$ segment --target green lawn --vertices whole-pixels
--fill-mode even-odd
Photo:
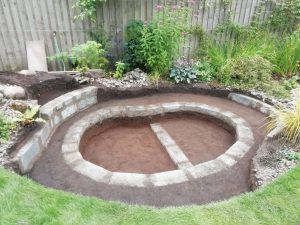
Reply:
[[[103,224],[107,225],[112,224],[160,224],[176,225],[203,224],[207,225],[212,224],[265,224],[269,225],[278,224],[300,224],[300,165],[287,174],[281,177],[273,183],[262,189],[254,193],[249,193],[232,199],[228,201],[201,206],[173,207],[158,209],[147,207],[135,206],[105,201],[94,198],[86,197],[45,188],[24,177],[18,176],[0,168],[0,225],[27,224],[35,225],[42,224]]]

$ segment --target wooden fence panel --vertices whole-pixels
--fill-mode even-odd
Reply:
[[[54,45],[53,36],[53,32],[57,33],[58,44],[60,51],[68,51],[77,44],[81,44],[90,39],[90,31],[97,31],[101,28],[107,32],[110,42],[110,54],[114,60],[121,59],[123,53],[124,47],[125,32],[128,22],[134,19],[140,19],[144,21],[150,21],[153,17],[155,13],[155,5],[162,4],[170,0],[109,0],[105,3],[101,4],[97,9],[97,19],[95,24],[88,20],[81,21],[73,19],[77,13],[73,7],[75,0],[0,0],[0,71],[5,70],[19,70],[27,68],[26,46],[25,45],[26,41],[40,40],[43,39],[46,45],[46,52],[47,56],[53,56],[57,51]],[[267,19],[275,3],[261,0],[231,0],[227,6],[223,0],[193,0],[195,1],[184,0],[193,7],[193,16],[189,22],[192,26],[202,26],[205,31],[211,33],[215,27],[227,19],[230,12],[232,21],[238,24],[245,25],[249,24],[257,13],[259,19]],[[200,43],[196,35],[191,35],[185,38],[180,53],[191,59]],[[231,33],[227,32],[217,36],[217,40],[223,41],[231,37]],[[55,70],[59,68],[56,62],[49,62],[48,66],[50,70]],[[171,0],[174,4],[178,3],[180,0]]]

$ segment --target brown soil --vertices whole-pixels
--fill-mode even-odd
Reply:
[[[159,123],[162,125],[176,142],[194,166],[195,165],[207,161],[211,160],[219,156],[225,152],[234,142],[234,136],[232,135],[233,131],[227,126],[221,122],[216,120],[191,114],[185,114],[177,116],[175,115],[166,119],[160,119]]]
[[[250,190],[248,180],[249,180],[251,160],[262,141],[264,136],[262,125],[265,116],[255,110],[243,106],[224,98],[215,97],[196,94],[180,93],[168,93],[128,99],[118,100],[113,100],[102,102],[74,116],[61,125],[52,136],[47,149],[35,165],[29,175],[33,179],[42,184],[50,187],[91,196],[96,196],[103,199],[123,201],[134,204],[142,204],[158,206],[196,204],[199,204],[226,199],[232,196],[241,194]],[[230,111],[245,119],[251,127],[255,138],[255,144],[247,154],[236,164],[232,167],[213,175],[202,178],[186,183],[176,184],[158,188],[152,187],[142,188],[115,186],[99,183],[77,173],[65,164],[61,151],[61,146],[64,135],[73,122],[87,113],[92,112],[100,108],[115,105],[137,105],[156,104],[160,102],[173,102],[176,101],[199,102],[222,108],[221,109]],[[142,90],[139,94],[135,93],[135,96],[142,96],[146,94]],[[104,98],[109,99],[109,94],[103,92]],[[120,96],[120,93],[115,93],[115,96]],[[101,99],[100,92],[99,93],[99,99]],[[114,96],[110,95],[111,99]]]
[[[80,149],[84,159],[112,171],[139,173],[153,173],[176,169],[176,167],[169,157],[163,146],[162,146],[149,126],[146,121],[137,121],[133,119],[130,121],[121,120],[114,122],[106,122],[99,127],[95,127],[86,132],[81,141],[81,145]]]
[[[112,171],[140,173],[144,173],[148,174],[176,169],[176,167],[172,162],[165,149],[160,143],[153,132],[150,127],[150,123],[160,123],[168,132],[185,153],[189,159],[194,165],[206,161],[213,159],[225,152],[233,143],[234,139],[230,132],[224,129],[222,123],[190,113],[179,114],[175,113],[162,116],[157,116],[150,118],[142,118],[120,119],[116,121],[109,121],[94,127],[87,131],[82,139],[80,148],[84,159]]]

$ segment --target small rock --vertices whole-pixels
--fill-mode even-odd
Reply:
[[[20,74],[27,76],[30,75],[34,75],[38,74],[34,71],[30,70],[23,70],[17,73]]]
[[[6,98],[15,99],[24,99],[26,97],[26,93],[24,89],[25,88],[23,88],[19,86],[9,86],[4,89],[3,93]]]
[[[0,91],[0,99],[1,101],[4,97],[2,93]]]
[[[36,106],[38,106],[38,101],[36,100],[23,101],[19,100],[15,100],[11,102],[10,105],[11,108],[22,113],[23,113],[28,109],[32,108]]]
[[[84,84],[89,82],[89,78],[84,78],[80,80],[79,83],[80,84]]]

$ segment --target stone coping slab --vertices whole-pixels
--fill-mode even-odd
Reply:
[[[276,116],[277,115],[277,111],[276,108],[268,104],[261,101],[248,96],[236,93],[230,93],[228,96],[229,99],[243,105],[257,110],[264,114],[268,115],[272,115]],[[278,136],[282,131],[283,127],[284,127],[282,123],[278,122],[276,128],[275,128],[266,135],[266,139],[272,139]]]
[[[248,152],[254,143],[254,138],[251,129],[245,120],[230,112],[224,111],[218,108],[204,104],[192,102],[171,102],[173,103],[156,104],[140,106],[114,106],[100,109],[95,112],[89,113],[74,123],[69,127],[63,140],[62,148],[62,152],[65,162],[75,171],[88,177],[93,180],[111,185],[116,185],[136,187],[151,187],[155,186],[159,187],[179,183],[186,182],[213,174],[232,166]],[[158,115],[171,112],[192,112],[207,115],[219,119],[235,129],[236,135],[236,142],[224,153],[215,159],[196,165],[190,165],[182,167],[178,166],[179,169],[175,170],[152,174],[125,173],[108,171],[100,166],[85,161],[80,153],[79,149],[81,138],[85,131],[90,127],[96,124],[100,124],[105,120],[113,118],[136,117],[141,117]]]

